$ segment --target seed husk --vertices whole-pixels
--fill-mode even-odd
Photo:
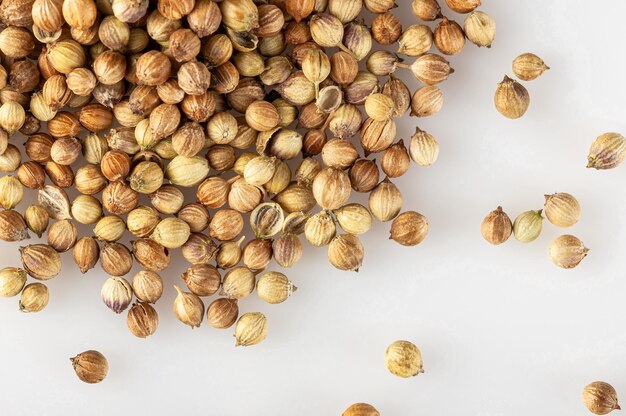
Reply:
[[[32,313],[39,312],[47,306],[49,299],[48,287],[41,283],[32,283],[25,286],[20,297],[19,306],[20,311],[27,313]]]
[[[127,327],[132,334],[139,338],[145,338],[155,333],[158,326],[158,315],[155,309],[150,304],[143,302],[138,302],[131,307],[127,316]]]
[[[589,249],[585,247],[581,240],[574,236],[570,235],[562,235],[552,242],[549,248],[549,255],[554,264],[565,269],[571,269],[577,267],[580,263],[589,253]]]
[[[526,112],[530,104],[530,97],[528,92],[524,86],[507,76],[505,76],[503,81],[499,84],[495,94],[494,102],[497,110],[504,116],[511,119],[517,119],[522,117]]]
[[[365,403],[356,403],[347,408],[341,416],[380,416],[380,414],[372,405]]]
[[[404,246],[414,246],[420,244],[426,237],[428,235],[429,227],[426,217],[414,211],[408,211],[397,216],[392,223],[389,238]]]
[[[620,165],[626,158],[626,140],[620,133],[607,133],[598,137],[592,144],[589,152],[587,168],[593,168],[599,170],[612,169]]]
[[[86,383],[93,384],[103,381],[107,374],[109,368],[107,359],[100,352],[93,350],[88,350],[70,359],[70,360],[75,371],[80,380]]]
[[[498,207],[496,210],[491,212],[483,221],[481,225],[481,232],[484,239],[491,244],[496,245],[500,245],[508,240],[513,231],[513,225],[509,217],[502,209],[502,207]]]
[[[267,333],[267,319],[262,313],[256,312],[251,313],[247,313],[241,316],[237,321],[235,331],[236,346],[241,346],[245,347],[255,345],[265,340]]]
[[[399,377],[406,378],[412,377],[424,372],[423,368],[421,352],[414,344],[408,341],[395,341],[389,346],[385,352],[385,360],[388,370],[393,374]]]
[[[513,73],[522,80],[526,81],[530,81],[538,78],[545,72],[550,69],[540,57],[532,53],[524,53],[516,58],[513,62],[512,67]]]
[[[277,272],[267,272],[259,277],[256,288],[258,297],[268,303],[273,304],[282,303],[294,293],[297,289],[289,279],[284,274]]]
[[[25,270],[14,267],[7,267],[0,270],[0,296],[5,297],[12,297],[19,294],[25,286],[27,278],[27,274]]]
[[[618,403],[617,393],[611,385],[605,382],[598,381],[591,383],[584,388],[582,394],[583,401],[589,410],[591,412],[598,415],[604,415],[616,410],[621,410],[620,406]]]
[[[542,215],[542,210],[534,211],[535,210],[530,210],[519,215],[515,220],[513,226],[513,232],[516,239],[523,243],[528,243],[537,239],[541,233],[542,229],[543,216]]]
[[[557,193],[550,195],[545,195],[545,207],[544,207],[546,216],[550,222],[558,227],[571,227],[579,221],[581,214],[581,208],[579,203],[573,195],[566,193]]]
[[[196,295],[192,293],[184,292],[177,286],[174,286],[178,294],[174,302],[173,308],[175,316],[183,323],[191,327],[192,329],[201,325],[204,314],[204,305],[201,299]]]
[[[207,309],[207,322],[213,327],[219,329],[225,329],[231,327],[237,320],[239,313],[238,303],[237,299],[223,298],[219,298],[212,302]]]

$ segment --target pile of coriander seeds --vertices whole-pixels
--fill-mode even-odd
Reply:
[[[283,269],[295,265],[303,254],[303,240],[316,247],[327,247],[329,263],[340,270],[355,271],[362,266],[365,250],[358,236],[370,230],[373,220],[390,223],[391,239],[410,247],[423,241],[429,230],[425,216],[403,209],[402,194],[392,181],[408,172],[411,162],[427,167],[437,160],[440,146],[432,135],[418,128],[407,146],[396,134],[396,119],[409,112],[418,118],[434,115],[443,107],[443,92],[437,87],[454,71],[444,56],[460,53],[468,40],[479,46],[490,46],[495,37],[495,23],[486,13],[477,10],[480,0],[445,0],[450,11],[466,15],[463,26],[444,14],[436,0],[413,0],[415,24],[404,28],[394,13],[394,0],[51,0],[4,0],[0,8],[2,65],[0,69],[0,171],[8,173],[0,181],[0,240],[23,241],[32,233],[45,238],[47,243],[21,246],[22,266],[0,270],[0,295],[20,296],[21,311],[40,312],[49,303],[46,282],[62,273],[60,253],[69,252],[83,274],[98,265],[110,277],[104,282],[100,297],[116,314],[128,310],[127,327],[139,338],[155,333],[159,319],[154,306],[165,289],[177,284],[173,313],[185,324],[197,328],[203,321],[216,328],[235,327],[236,345],[256,345],[267,336],[267,320],[261,312],[239,314],[239,300],[253,293],[271,304],[284,302],[296,288],[283,272],[266,271],[272,260]],[[159,274],[167,269],[174,249],[180,249],[190,266],[179,282],[164,282]],[[414,94],[393,72],[409,69],[420,83]],[[38,204],[20,207],[24,188],[37,192]],[[369,193],[368,206],[350,202],[355,193]],[[91,224],[94,233],[80,236],[76,224]],[[144,269],[132,277],[128,276],[135,261]],[[245,242],[242,235],[251,229],[257,238]],[[130,233],[134,241],[130,247],[119,241]],[[207,307],[203,298],[219,294]],[[182,192],[196,194],[192,202]],[[27,284],[28,275],[39,282]]]

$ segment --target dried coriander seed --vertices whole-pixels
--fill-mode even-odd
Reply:
[[[503,80],[498,86],[496,91],[494,100],[496,108],[501,114],[510,119],[517,119],[522,117],[526,112],[530,104],[530,97],[528,92],[524,86],[507,76],[505,76]]]
[[[535,79],[542,75],[546,71],[550,69],[541,58],[534,54],[530,53],[524,53],[516,58],[513,62],[512,68],[515,75],[522,80],[526,81],[530,81]]]
[[[559,227],[571,227],[579,221],[581,214],[581,208],[579,203],[575,197],[567,193],[556,193],[551,195],[545,195],[545,212],[546,216],[551,223]]]
[[[587,168],[594,168],[599,170],[612,169],[620,165],[626,158],[626,140],[620,133],[607,133],[598,137],[592,144],[589,152]]]
[[[421,352],[414,344],[408,341],[396,341],[390,345],[385,352],[385,360],[388,370],[393,374],[399,377],[406,378],[412,377],[424,372],[423,368]]]
[[[70,359],[70,360],[75,371],[80,380],[86,383],[93,384],[103,381],[107,374],[109,368],[107,359],[100,352],[93,350],[88,350]]]
[[[589,249],[585,247],[581,240],[574,236],[570,235],[562,235],[552,242],[549,248],[549,255],[554,264],[565,269],[571,269],[577,267],[580,263],[589,253]]]
[[[583,402],[589,410],[591,412],[598,415],[604,415],[616,410],[621,410],[620,406],[618,402],[617,394],[614,388],[609,384],[604,382],[596,381],[586,386],[583,390],[582,394]]]
[[[342,416],[380,416],[380,414],[372,405],[365,403],[355,403],[345,410]]]
[[[481,232],[484,239],[491,244],[498,245],[507,241],[513,231],[513,225],[509,217],[502,209],[502,207],[498,207],[496,210],[491,212],[483,221],[481,225]]]
[[[235,332],[236,346],[241,346],[245,347],[258,344],[266,338],[267,334],[267,318],[261,313],[256,312],[252,313],[247,313],[241,316],[237,321],[235,328]]]

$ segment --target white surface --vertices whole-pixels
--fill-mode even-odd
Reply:
[[[288,273],[300,290],[284,305],[264,305],[254,296],[241,302],[242,311],[263,311],[269,318],[269,338],[258,347],[235,349],[231,330],[220,332],[205,325],[193,331],[176,321],[171,312],[172,288],[184,266],[182,261],[164,275],[168,290],[157,306],[162,321],[156,334],[147,340],[136,339],[126,330],[125,315],[115,316],[98,299],[104,275],[99,269],[81,278],[67,253],[65,274],[50,282],[51,302],[44,314],[20,314],[16,299],[0,299],[0,392],[2,415],[44,415],[206,414],[217,415],[339,415],[352,402],[365,401],[375,405],[383,415],[587,415],[579,394],[586,383],[599,379],[612,383],[626,400],[626,332],[624,328],[626,195],[624,189],[625,167],[603,173],[584,169],[589,144],[604,131],[626,131],[623,73],[626,66],[624,16],[626,5],[619,1],[553,0],[485,1],[484,9],[498,21],[498,37],[491,51],[469,45],[461,56],[451,59],[457,71],[445,85],[446,104],[439,116],[426,120],[405,117],[400,123],[402,137],[409,138],[416,122],[441,140],[441,159],[430,169],[414,168],[398,182],[405,195],[405,209],[415,209],[429,217],[432,234],[418,248],[404,248],[387,241],[388,224],[379,225],[364,240],[368,254],[360,274],[339,273],[326,263],[325,250],[308,248],[304,261]],[[577,270],[565,271],[552,266],[545,252],[550,241],[563,232],[546,223],[544,235],[534,244],[522,245],[513,240],[496,249],[482,241],[478,229],[483,216],[500,204],[513,217],[525,210],[542,208],[544,192],[569,191],[580,199],[584,217],[571,231],[591,248],[590,255]],[[526,84],[532,97],[531,109],[521,121],[506,120],[493,109],[493,93],[515,56],[526,51],[537,52],[553,69],[540,79]],[[426,373],[408,381],[388,374],[382,357],[387,345],[397,339],[410,339],[422,349]],[[98,386],[78,382],[67,358],[91,347],[100,350],[110,359],[110,376]],[[17,246],[4,244],[2,266],[18,265]],[[409,24],[410,4],[402,5]]]

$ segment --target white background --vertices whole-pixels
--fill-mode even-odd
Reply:
[[[304,260],[288,274],[300,289],[284,305],[265,305],[254,295],[240,303],[243,312],[260,310],[269,317],[269,337],[261,346],[235,349],[231,330],[219,332],[205,325],[193,331],[176,321],[171,312],[174,283],[180,283],[179,274],[186,266],[179,260],[164,276],[168,289],[157,305],[161,320],[157,333],[146,341],[135,338],[126,330],[125,315],[116,316],[102,304],[98,295],[105,275],[99,268],[82,277],[66,253],[64,273],[50,283],[51,301],[41,314],[20,314],[16,299],[0,299],[0,401],[3,415],[117,415],[136,414],[285,415],[339,415],[353,402],[364,401],[375,405],[383,415],[586,415],[579,393],[586,384],[597,379],[609,382],[626,398],[626,335],[624,324],[626,225],[626,166],[605,173],[585,169],[588,146],[601,132],[626,131],[624,23],[625,4],[620,1],[553,0],[485,1],[483,9],[497,18],[498,36],[491,51],[468,45],[463,54],[451,60],[457,71],[443,87],[447,100],[443,112],[428,121],[406,117],[400,121],[400,136],[409,139],[416,123],[436,136],[442,145],[438,165],[426,169],[414,167],[398,184],[405,194],[405,209],[418,210],[430,219],[431,233],[422,246],[403,248],[387,240],[388,224],[379,224],[364,239],[367,255],[360,274],[340,273],[327,264],[325,250],[308,248]],[[543,207],[543,194],[566,190],[580,199],[584,217],[570,232],[580,237],[592,251],[578,269],[567,271],[554,267],[545,254],[550,241],[564,232],[546,223],[542,237],[530,246],[511,241],[494,248],[482,241],[478,228],[483,217],[500,203],[513,219],[519,212]],[[516,55],[530,50],[542,56],[553,69],[538,80],[526,84],[532,97],[531,109],[521,121],[506,120],[493,109],[493,92]],[[389,374],[382,359],[387,345],[398,338],[412,340],[423,352],[425,373],[408,381]],[[110,374],[102,384],[90,386],[77,381],[67,358],[86,349],[99,349],[110,359]],[[2,266],[19,265],[17,245],[2,244]],[[397,11],[407,25],[413,22],[408,0]]]

